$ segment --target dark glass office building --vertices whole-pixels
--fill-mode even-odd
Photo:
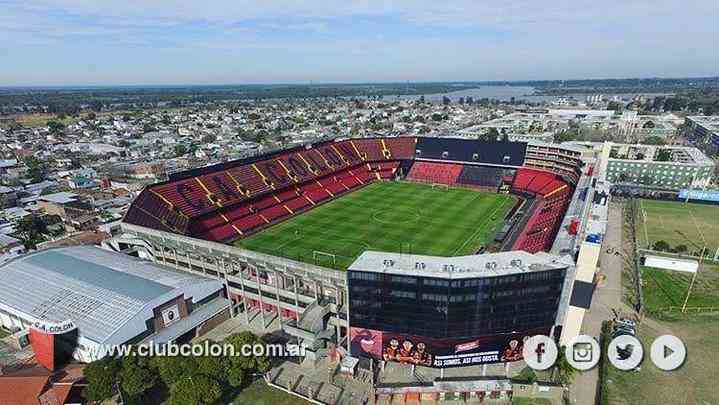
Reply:
[[[440,362],[433,365],[439,367],[519,360],[516,355],[502,355],[506,351],[521,351],[522,340],[527,336],[540,333],[548,334],[555,322],[562,292],[566,268],[557,268],[548,270],[523,272],[487,277],[472,277],[469,273],[458,277],[447,277],[407,275],[367,271],[349,271],[348,277],[350,325],[357,348],[352,354],[382,356],[389,361],[402,356],[386,355],[387,350],[394,351],[389,345],[401,347],[406,342],[408,354],[421,341],[424,347],[432,347],[436,358],[462,360],[462,353],[495,351],[498,355],[461,364]],[[382,349],[369,347],[373,340],[381,341]],[[366,347],[360,347],[363,341]]]
[[[559,269],[493,277],[454,279],[410,276],[357,271],[349,271],[350,324],[354,327],[361,327],[399,333],[415,334],[435,338],[459,338],[527,330],[542,327],[551,327],[554,323],[563,286],[565,269]]]

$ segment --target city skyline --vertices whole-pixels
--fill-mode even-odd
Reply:
[[[714,22],[719,15],[719,5],[704,0],[689,5],[675,1],[641,2],[558,2],[549,6],[522,1],[508,3],[492,2],[378,2],[216,2],[211,5],[165,1],[149,3],[132,1],[95,3],[81,0],[63,1],[60,5],[42,0],[23,2],[12,0],[0,2],[5,10],[0,19],[0,36],[7,45],[8,58],[0,76],[0,86],[191,85],[291,83],[341,83],[425,81],[506,81],[641,77],[715,77],[719,60],[710,41],[719,31]]]

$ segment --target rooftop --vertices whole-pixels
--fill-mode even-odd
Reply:
[[[492,277],[567,268],[571,264],[571,260],[566,260],[562,257],[543,253],[532,254],[522,251],[503,252],[488,254],[451,257],[444,257],[371,251],[364,251],[347,270],[381,273],[456,279],[482,277]]]
[[[184,286],[201,285],[205,283],[219,283],[213,280],[183,272],[178,272],[164,268],[147,261],[89,246],[78,246],[39,251],[10,261],[0,267],[0,276],[4,280],[0,287],[0,309],[23,312],[34,321],[63,322],[70,320],[81,330],[83,335],[97,342],[104,342],[113,335],[115,331],[140,312],[145,306],[158,300],[166,301],[183,292],[175,290]]]
[[[63,204],[75,201],[77,200],[77,194],[72,193],[68,192],[59,192],[57,193],[49,194],[40,196],[38,199],[44,201],[53,202],[59,204]]]
[[[708,130],[719,134],[719,114],[714,116],[690,116],[686,118],[704,127]]]

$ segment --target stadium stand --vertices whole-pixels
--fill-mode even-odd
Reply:
[[[456,183],[497,190],[502,183],[504,177],[514,178],[514,170],[496,167],[474,166],[464,166],[462,171]]]
[[[413,165],[408,174],[407,178],[413,181],[444,184],[453,185],[457,183],[459,177],[463,170],[463,166],[458,164],[450,164],[426,162],[422,162],[418,161]]]
[[[390,138],[385,141],[391,151],[393,159],[397,159],[406,160],[415,158],[414,157],[417,140],[417,138],[411,137],[401,137],[397,138]]]
[[[415,155],[415,160],[443,160],[456,162],[479,163],[486,165],[494,165],[514,167],[519,167],[523,165],[527,144],[519,142],[483,142],[469,139],[437,138],[418,138]]]
[[[570,200],[573,191],[572,187],[555,174],[533,169],[522,168],[517,170],[512,188],[513,193],[534,195],[537,200],[536,207],[512,245],[512,250],[524,250],[531,253],[549,249],[552,243]]]
[[[395,137],[391,138],[358,138],[322,142],[173,174],[169,181],[147,187],[135,200],[124,218],[125,222],[155,229],[216,241],[227,242],[243,237],[371,182],[392,179],[406,175],[409,180],[467,186],[510,192],[537,200],[525,226],[511,238],[512,248],[534,252],[547,249],[555,235],[573,191],[573,174],[578,170],[571,161],[575,152],[546,147],[533,147],[531,162],[525,162],[528,144],[519,142],[487,142],[450,138]],[[561,162],[557,162],[557,153],[563,154]]]

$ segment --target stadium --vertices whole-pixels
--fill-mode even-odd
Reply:
[[[282,330],[308,346],[305,362],[318,362],[335,344],[355,356],[381,361],[412,362],[438,368],[521,360],[521,343],[525,336],[542,333],[559,338],[566,315],[573,304],[588,308],[590,298],[573,295],[574,256],[585,236],[578,227],[592,169],[584,170],[581,151],[568,146],[518,142],[495,142],[450,138],[391,137],[333,139],[174,174],[166,182],[149,186],[135,200],[122,222],[123,235],[112,240],[113,248],[180,269],[224,280],[234,315],[267,327],[277,320]],[[419,341],[442,362],[427,362],[414,348],[403,357],[391,342]],[[456,360],[478,352],[486,354],[469,362]]]

